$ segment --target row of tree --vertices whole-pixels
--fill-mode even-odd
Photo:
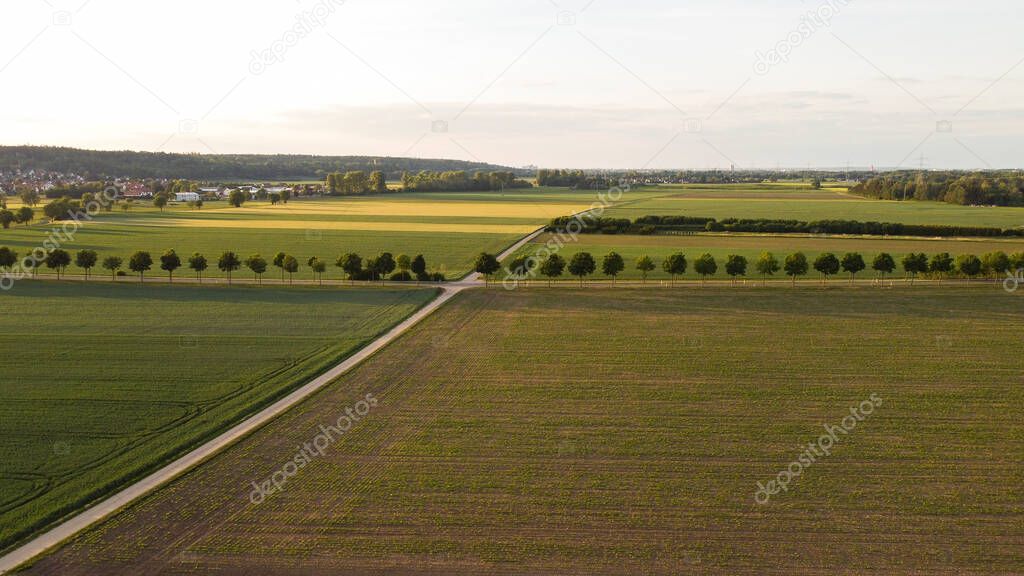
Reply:
[[[575,227],[577,233],[590,234],[635,234],[646,235],[677,231],[698,232],[702,231],[715,232],[775,233],[870,235],[874,236],[967,237],[1015,237],[1024,236],[1024,228],[975,227],[971,226],[910,224],[883,222],[864,222],[853,220],[827,220],[809,221],[770,219],[744,219],[728,218],[720,220],[708,217],[647,215],[632,221],[622,218],[587,218],[572,216],[555,217],[547,227],[548,231],[565,233]]]
[[[1019,171],[970,173],[940,171],[936,172],[901,172],[889,173],[863,181],[851,188],[850,192],[868,197],[891,200],[916,200],[939,201],[963,205],[1024,206],[1024,178]]]
[[[382,171],[374,171],[368,174],[360,170],[342,173],[338,172],[327,174],[325,182],[325,193],[332,195],[358,195],[374,193],[387,193],[386,177]]]
[[[605,189],[613,187],[618,183],[619,179],[597,174],[588,174],[581,170],[540,169],[537,173],[537,182],[539,186],[568,187],[580,189]]]
[[[945,277],[958,274],[969,279],[984,275],[997,279],[1016,270],[1024,269],[1024,252],[1009,255],[998,250],[979,257],[971,254],[960,255],[955,258],[948,253],[935,254],[930,258],[924,253],[905,254],[900,263],[908,278],[913,279],[923,274]],[[822,253],[812,263],[803,252],[792,253],[780,261],[772,252],[764,252],[753,264],[754,271],[765,280],[781,271],[796,282],[797,278],[808,274],[812,268],[820,274],[823,282],[842,272],[849,273],[851,284],[857,275],[869,266],[860,252],[849,252],[840,257],[832,253]],[[595,273],[598,266],[594,256],[587,252],[578,252],[567,261],[556,253],[539,262],[523,255],[512,260],[508,269],[514,279],[526,279],[538,273],[550,281],[561,276],[566,272],[579,278],[581,285],[586,277]],[[684,253],[675,253],[661,261],[661,268],[674,280],[688,271],[689,263]],[[626,262],[620,254],[611,251],[601,259],[601,273],[614,280],[625,270]],[[706,253],[693,262],[693,270],[704,280],[717,275],[720,265],[713,255]],[[749,262],[745,256],[733,254],[726,257],[724,272],[734,280],[747,275]],[[896,260],[889,253],[878,253],[871,262],[871,268],[883,278],[897,270]],[[484,253],[477,258],[474,269],[488,278],[501,269],[495,256]],[[633,263],[645,283],[649,274],[657,269],[658,265],[650,256],[643,255]]]
[[[403,190],[410,191],[492,191],[506,189],[529,188],[533,186],[526,180],[518,179],[514,173],[505,171],[485,172],[476,172],[471,175],[465,171],[457,171],[438,172],[422,171],[416,174],[404,173],[401,180]]]
[[[21,260],[21,266],[35,275],[37,267],[43,266],[56,271],[58,280],[72,264],[84,271],[86,278],[90,277],[91,271],[98,265],[110,273],[113,280],[125,273],[124,268],[139,275],[140,282],[144,280],[145,274],[157,266],[168,274],[168,281],[172,283],[175,272],[184,267],[194,272],[200,282],[212,263],[198,251],[184,259],[172,249],[155,258],[148,251],[136,251],[127,260],[119,256],[107,256],[101,261],[97,251],[86,249],[77,251],[74,255],[63,249],[58,248],[49,252],[41,262],[29,257]],[[429,271],[424,257],[420,254],[412,258],[404,254],[396,257],[387,251],[366,259],[355,253],[344,253],[335,260],[334,265],[341,269],[349,281],[374,281],[387,279],[393,281],[425,281],[440,282],[446,280],[442,273]],[[224,251],[215,262],[217,269],[226,274],[230,285],[233,273],[244,267],[252,272],[256,281],[260,282],[271,265],[279,269],[282,282],[288,273],[289,284],[300,268],[299,259],[280,251],[269,261],[257,253],[244,259],[234,251]],[[0,268],[10,273],[19,262],[19,254],[8,247],[0,247]],[[307,259],[306,264],[321,284],[327,271],[327,262],[316,256]]]

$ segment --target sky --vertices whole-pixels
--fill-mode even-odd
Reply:
[[[592,168],[828,168],[832,167],[1021,168],[1024,131],[1024,13],[1017,0],[401,0],[149,0],[7,0],[0,9],[0,144],[62,145],[86,148],[209,153],[279,153],[454,158],[517,166]]]

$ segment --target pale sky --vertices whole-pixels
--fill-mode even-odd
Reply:
[[[852,166],[955,168],[1024,167],[1020,152],[1024,143],[1024,15],[1019,0],[476,0],[247,0],[6,0],[0,6],[0,144],[64,145],[87,148],[233,153],[296,153],[457,158],[520,166],[599,168],[830,167]],[[789,53],[784,61],[755,65],[771,49]],[[276,49],[273,60],[253,55]],[[818,13],[816,20],[800,25],[807,13]]]

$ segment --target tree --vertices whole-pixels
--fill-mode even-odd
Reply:
[[[1009,256],[1010,264],[1010,269],[1013,271],[1020,270],[1024,269],[1024,252],[1018,252]]]
[[[411,266],[411,270],[417,279],[417,285],[421,279],[422,280],[427,278],[427,265],[422,254],[421,254],[412,259]]]
[[[927,272],[929,267],[928,258],[926,254],[922,253],[911,253],[904,256],[901,262],[903,268],[906,274],[910,277],[912,286],[918,274],[922,274]]]
[[[116,275],[117,271],[121,268],[123,263],[123,259],[119,257],[113,256],[108,256],[103,260],[102,265],[103,268],[110,271],[112,275],[112,280],[116,282]]]
[[[387,192],[386,178],[382,171],[375,171],[370,174],[369,180],[370,182],[370,189],[376,193],[382,193]]]
[[[197,278],[201,284],[202,278],[202,274],[208,267],[208,262],[205,256],[197,252],[192,255],[188,260],[189,268],[195,271]]]
[[[4,209],[0,211],[0,225],[5,229],[10,229],[11,224],[17,222],[17,217],[14,212],[12,212],[9,210]]]
[[[274,205],[278,204],[281,200],[281,196],[280,194],[275,192],[269,195],[269,199],[272,205]]]
[[[16,221],[27,226],[35,217],[35,213],[33,209],[27,206],[23,206],[17,211],[16,216]]]
[[[395,270],[396,263],[391,253],[385,251],[374,260],[373,271],[380,275],[381,281]]]
[[[357,253],[345,253],[336,260],[336,266],[342,269],[345,273],[350,281],[354,280],[361,274],[363,265],[362,259]]]
[[[281,281],[284,282],[284,275],[285,271],[284,266],[284,261],[288,255],[282,252],[278,252],[274,257],[272,261],[273,265],[281,270]]]
[[[24,189],[19,195],[22,202],[28,206],[34,206],[38,204],[40,200],[40,196],[39,192],[33,189]]]
[[[854,252],[849,252],[844,255],[841,262],[842,269],[850,274],[850,283],[853,284],[856,274],[862,271],[867,267],[861,254]]]
[[[585,276],[593,274],[596,269],[596,263],[592,255],[587,252],[580,252],[573,255],[568,264],[568,270],[570,274],[579,278],[581,287],[583,285]]]
[[[149,252],[141,251],[136,251],[129,259],[128,266],[131,271],[139,274],[141,283],[144,279],[144,273],[152,268],[153,260]]]
[[[322,261],[317,257],[313,257],[309,262],[309,265],[311,269],[317,276],[319,284],[322,285],[323,275],[326,270],[326,263]]]
[[[280,199],[283,204],[287,204],[288,202],[291,198],[291,191],[289,190],[283,190],[280,194]]]
[[[241,267],[241,261],[237,254],[231,251],[225,251],[218,260],[218,269],[227,274],[229,286],[232,281],[232,273]]]
[[[510,275],[516,279],[521,280],[527,278],[531,271],[532,258],[524,255],[519,255],[514,257],[508,265],[507,269]]]
[[[500,270],[501,266],[497,258],[493,254],[482,252],[478,256],[474,264],[474,271],[484,276],[485,280],[485,283],[489,283],[491,276]]]
[[[0,248],[0,268],[2,268],[9,271],[16,263],[18,258],[18,253],[5,246]]]
[[[984,254],[981,259],[984,273],[993,278],[999,278],[1005,275],[1011,269],[1011,262],[1009,257],[1005,252],[999,251]]]
[[[76,266],[84,270],[85,270],[86,279],[89,279],[91,269],[96,265],[98,258],[96,251],[85,249],[85,250],[81,250],[76,253],[75,262]]]
[[[643,283],[646,283],[649,273],[655,270],[656,266],[653,260],[650,256],[645,255],[638,258],[635,266],[637,270],[641,272]]]
[[[794,287],[796,282],[798,276],[806,275],[809,269],[809,264],[806,255],[801,252],[797,252],[787,256],[784,262],[783,268],[785,273],[792,278]]]
[[[257,280],[259,284],[262,284],[262,276],[266,271],[268,267],[268,263],[263,257],[258,254],[253,254],[245,260],[245,264],[254,274],[254,280]]]
[[[248,194],[240,189],[230,191],[228,198],[228,201],[230,205],[236,208],[240,207],[248,198]]]
[[[32,277],[36,276],[40,262],[30,255],[30,256],[25,258],[22,262],[22,267],[26,269],[31,272]]]
[[[289,274],[289,284],[293,283],[293,274],[297,272],[299,268],[299,264],[297,259],[293,256],[287,255],[284,259],[282,264],[283,270]]]
[[[194,201],[194,206],[200,211],[204,204],[204,202],[201,198]]]
[[[400,272],[406,273],[410,270],[411,266],[411,260],[409,256],[404,254],[402,254],[397,257],[396,261],[397,267]]]
[[[160,258],[161,264],[161,269],[168,272],[169,276],[169,283],[173,281],[173,275],[174,271],[181,267],[182,263],[180,258],[173,249],[166,251]]]
[[[614,285],[617,275],[623,271],[625,267],[625,263],[622,256],[615,252],[612,252],[604,256],[602,263],[602,273],[607,276],[611,277]]]
[[[982,273],[983,267],[983,261],[973,254],[959,255],[956,260],[956,269],[962,274],[968,277],[968,281]]]
[[[726,272],[733,280],[734,284],[737,276],[745,276],[746,274],[748,262],[744,256],[732,254],[734,255],[728,255],[725,267]]]
[[[662,262],[662,267],[664,271],[670,275],[672,284],[674,284],[676,276],[685,274],[687,269],[688,265],[685,255],[681,253],[676,253],[671,255]]]
[[[878,272],[883,280],[884,280],[886,274],[892,273],[896,268],[896,263],[891,255],[883,252],[876,255],[872,263],[872,269]]]
[[[71,255],[65,250],[58,248],[49,252],[44,260],[47,268],[57,270],[57,278],[60,279],[62,273],[67,266],[71,264]]]
[[[948,253],[941,253],[934,255],[929,263],[928,271],[938,276],[947,275],[953,271],[955,263],[953,257]]]
[[[718,265],[714,257],[709,253],[704,253],[694,263],[694,270],[701,276],[702,282],[706,281],[707,277],[716,275],[718,269]]]
[[[771,252],[763,252],[755,264],[755,269],[762,276],[763,284],[766,284],[767,277],[775,274],[780,269],[780,265],[778,261]]]
[[[814,269],[822,275],[822,279],[823,284],[827,282],[828,277],[832,275],[838,274],[841,265],[837,257],[831,253],[823,253],[817,257],[813,264]]]
[[[565,260],[557,254],[552,254],[541,263],[539,272],[549,279],[548,284],[550,286],[553,279],[561,276],[566,266]]]
[[[155,196],[153,202],[154,206],[160,209],[162,213],[164,209],[168,202],[168,196],[164,193],[160,193]]]

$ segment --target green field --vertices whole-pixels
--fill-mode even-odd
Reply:
[[[390,347],[306,402],[185,476],[34,564],[29,574],[387,573],[758,574],[781,573],[1007,574],[1024,572],[1023,425],[1018,415],[1024,396],[1024,361],[1019,348],[1024,299],[989,286],[970,288],[765,290],[755,298],[743,290],[489,290],[464,293]],[[329,449],[262,504],[251,504],[251,482],[268,477],[326,425],[369,392],[380,403]],[[873,395],[881,400],[876,409],[765,505],[756,503],[757,484],[774,478],[831,425],[836,426]]]
[[[622,255],[627,267],[619,277],[623,279],[640,279],[642,274],[634,268],[636,259],[645,255],[653,258],[658,268],[648,276],[654,280],[666,280],[671,277],[661,269],[661,262],[672,253],[683,252],[689,261],[687,273],[677,278],[698,279],[692,263],[705,252],[715,257],[719,267],[716,278],[728,279],[724,266],[729,254],[743,255],[748,261],[748,277],[757,277],[753,266],[761,252],[771,251],[781,263],[789,253],[803,251],[811,262],[822,252],[831,252],[840,257],[847,252],[860,252],[868,266],[862,276],[875,276],[870,266],[875,254],[888,251],[897,261],[897,275],[903,275],[899,264],[901,257],[910,252],[923,252],[929,255],[940,253],[981,255],[988,252],[1002,251],[1008,254],[1024,252],[1024,239],[915,239],[903,238],[784,235],[724,234],[700,234],[689,236],[658,235],[648,236],[587,234],[578,236],[579,241],[567,244],[557,253],[568,261],[576,252],[590,252],[599,265],[593,279],[608,279],[601,274],[600,265],[604,255],[614,251]],[[512,256],[543,256],[547,253],[542,251],[554,237],[549,234],[543,234],[524,246]],[[566,272],[560,280],[576,280]],[[535,280],[547,282],[546,278],[537,273]],[[776,278],[787,278],[781,270]],[[817,273],[811,268],[810,274],[813,278]],[[499,280],[505,276],[503,272],[498,275]]]
[[[313,273],[304,265],[310,256],[317,256],[331,263],[326,277],[340,279],[343,273],[332,264],[343,252],[356,252],[368,258],[384,251],[409,255],[424,254],[431,271],[439,271],[455,278],[468,272],[475,257],[480,251],[498,252],[553,218],[590,207],[595,193],[553,189],[528,189],[498,193],[425,193],[359,197],[298,199],[275,207],[266,202],[250,202],[235,210],[225,202],[209,202],[199,211],[180,205],[170,206],[161,212],[147,203],[138,203],[126,213],[117,208],[79,229],[71,242],[61,242],[65,250],[94,249],[103,257],[114,254],[126,258],[135,250],[147,250],[155,257],[171,248],[184,258],[196,251],[205,254],[212,264],[208,276],[222,276],[215,266],[217,256],[229,249],[245,257],[258,252],[269,260],[279,250],[296,256],[302,265],[296,279],[310,279]],[[38,223],[28,227],[16,226],[0,232],[0,246],[8,246],[24,255],[41,244],[54,225]],[[52,273],[43,267],[40,274]],[[184,268],[179,274],[191,274]]]
[[[170,459],[332,366],[431,299],[435,290],[375,289],[263,289],[73,284],[23,281],[2,296],[5,310],[0,318],[0,346],[5,353],[0,409],[0,549]]]
[[[848,194],[841,188],[814,190],[805,185],[790,184],[760,185],[666,185],[644,190],[645,194],[659,192],[658,197],[632,202],[628,192],[623,199],[627,203],[611,207],[604,215],[609,217],[634,219],[649,215],[683,215],[718,218],[785,219],[808,221],[831,219],[888,222],[911,224],[937,224],[1015,228],[1024,226],[1024,208],[963,206],[934,202],[913,201],[903,202],[868,199]]]

